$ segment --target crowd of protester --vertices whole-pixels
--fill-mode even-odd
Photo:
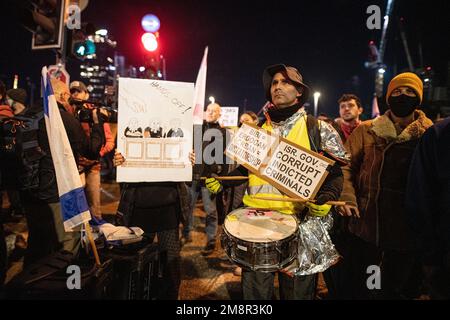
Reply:
[[[181,278],[180,249],[191,242],[195,226],[194,209],[200,194],[206,218],[204,231],[207,239],[200,254],[207,257],[218,250],[218,236],[226,215],[242,206],[272,209],[288,214],[303,212],[320,217],[331,215],[335,221],[329,234],[342,259],[323,273],[330,299],[414,299],[424,296],[433,299],[450,298],[450,158],[450,126],[448,118],[434,124],[424,113],[422,80],[413,73],[400,73],[389,82],[385,98],[389,110],[376,118],[363,121],[364,108],[358,96],[346,92],[337,102],[339,117],[333,120],[322,114],[316,119],[304,109],[310,90],[297,68],[276,64],[265,69],[263,79],[264,93],[270,104],[259,119],[254,112],[243,112],[238,122],[260,126],[304,147],[334,159],[339,158],[317,194],[317,202],[300,206],[282,202],[273,203],[267,200],[253,200],[255,187],[264,188],[266,194],[279,195],[278,190],[243,167],[228,163],[224,154],[218,162],[194,166],[194,180],[190,182],[127,183],[122,185],[118,213],[122,224],[140,227],[168,253],[169,299],[178,299]],[[24,262],[24,267],[53,252],[63,249],[77,254],[80,246],[80,231],[64,232],[54,170],[41,103],[28,107],[27,92],[22,89],[8,89],[0,82],[0,171],[1,199],[8,197],[10,206],[2,210],[2,226],[0,230],[0,287],[4,282],[8,264],[3,222],[25,216],[28,228],[28,242]],[[53,90],[80,174],[85,182],[85,190],[94,221],[102,221],[100,197],[101,183],[101,158],[114,150],[115,144],[111,129],[101,110],[88,103],[89,93],[83,82],[75,81],[69,85],[52,79]],[[272,299],[275,273],[257,272],[236,267],[234,274],[242,276],[243,299]],[[279,273],[280,297],[284,299],[313,299],[318,275],[292,276]],[[215,130],[214,139],[201,142],[203,152],[211,144],[220,142],[222,153],[236,128],[225,128],[220,124],[221,106],[213,102],[206,109],[202,138],[208,130]],[[382,285],[376,290],[367,286],[368,266],[379,266]],[[249,176],[246,180],[222,182],[215,177],[226,176]],[[19,135],[25,121],[34,121],[36,126],[25,134]],[[117,150],[113,161],[117,167],[127,161]],[[331,200],[345,200],[345,206],[332,206],[325,203]],[[330,152],[330,140],[334,141],[335,152]],[[93,115],[86,120],[85,113]]]

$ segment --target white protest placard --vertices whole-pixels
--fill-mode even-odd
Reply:
[[[334,165],[333,161],[319,154],[294,144],[285,139],[281,138],[279,142],[269,159],[264,163],[268,163],[259,173],[260,177],[272,184],[280,190],[294,198],[301,198],[306,200],[313,199],[324,181],[328,173],[327,169],[329,165]]]
[[[267,131],[258,127],[244,123],[234,135],[232,140],[228,145],[226,149],[225,154],[230,158],[245,166],[248,169],[253,172],[258,172],[273,145],[276,143],[277,137],[271,134]]]
[[[153,80],[149,79],[119,78],[118,131],[117,148],[126,159],[125,163],[117,168],[117,182],[150,182],[173,181],[192,181],[192,168],[189,158],[189,153],[192,148],[193,131],[193,122],[192,107],[194,91],[194,83],[189,83]]]
[[[221,123],[223,127],[236,127],[238,124],[239,111],[239,107],[235,107],[225,106],[221,108],[221,116],[219,119],[219,123]]]

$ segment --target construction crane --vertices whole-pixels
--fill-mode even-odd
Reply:
[[[377,66],[377,71],[375,75],[375,96],[379,98],[383,95],[384,76],[386,69],[386,67],[383,62],[384,61],[384,57],[386,46],[387,41],[386,36],[389,25],[389,21],[392,13],[393,3],[394,5],[394,0],[388,0],[386,9],[386,13],[384,19],[382,33],[379,47],[376,68]]]
[[[406,59],[407,57],[408,67],[410,72],[414,72],[414,68],[413,63],[409,49],[407,40],[404,28],[404,19],[402,18],[400,18],[398,22],[399,28],[403,46],[405,51]]]

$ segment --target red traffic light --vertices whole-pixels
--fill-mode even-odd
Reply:
[[[155,34],[147,32],[142,35],[141,40],[144,47],[147,51],[151,52],[155,51],[158,47],[158,41],[156,36],[155,35]]]

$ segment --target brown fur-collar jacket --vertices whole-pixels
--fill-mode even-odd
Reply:
[[[350,231],[365,240],[379,246],[400,249],[408,249],[409,232],[405,217],[406,213],[404,209],[404,193],[406,188],[408,171],[413,151],[419,139],[428,127],[432,126],[432,121],[426,117],[422,111],[416,110],[414,114],[414,121],[399,133],[391,119],[389,109],[385,114],[375,119],[363,122],[350,135],[345,145],[351,156],[351,165],[342,168],[344,176],[344,188],[340,199],[358,207],[361,218],[351,218],[349,225]]]

